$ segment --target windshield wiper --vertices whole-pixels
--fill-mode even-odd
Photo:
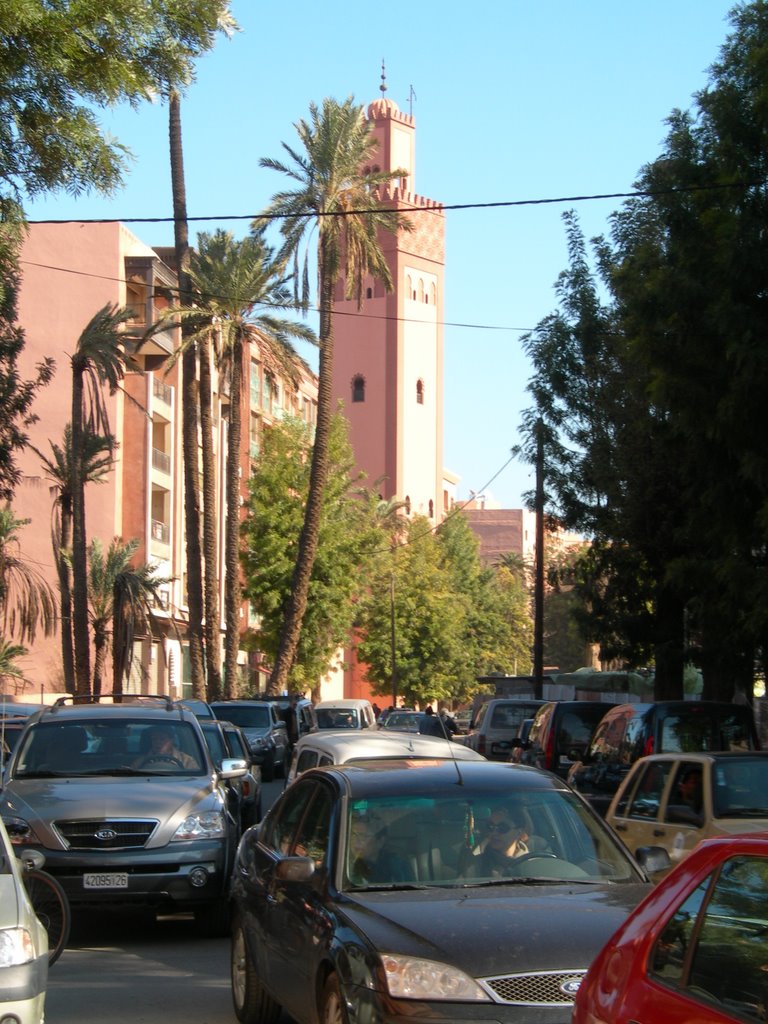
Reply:
[[[357,892],[369,892],[415,890],[425,890],[433,887],[428,885],[408,882],[396,882],[394,883],[364,885],[356,886],[346,891]]]

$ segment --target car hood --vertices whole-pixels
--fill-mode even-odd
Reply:
[[[417,956],[458,965],[472,977],[485,977],[519,971],[586,968],[633,907],[650,891],[650,885],[641,883],[609,886],[538,885],[529,883],[454,891],[431,888],[424,891],[385,893],[355,893],[342,906],[351,923],[365,934],[375,949]]]
[[[144,818],[159,821],[159,826],[148,846],[165,845],[187,815],[196,811],[223,809],[223,795],[211,776],[180,777],[136,776],[118,778],[100,776],[83,778],[16,780],[3,789],[0,810],[4,816],[18,816],[27,821],[48,849],[66,849],[58,834],[51,826],[55,820],[73,820]]]

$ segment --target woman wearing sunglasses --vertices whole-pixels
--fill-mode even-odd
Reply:
[[[519,811],[511,808],[498,808],[492,811],[483,828],[483,836],[472,852],[472,857],[466,873],[476,877],[504,877],[510,873],[510,861],[529,853],[528,835],[524,821]]]

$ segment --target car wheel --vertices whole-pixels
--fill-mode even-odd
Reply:
[[[231,985],[234,1009],[238,1020],[243,1024],[277,1024],[282,1009],[264,990],[249,957],[242,925],[238,917],[233,924],[231,947]]]
[[[347,1014],[337,974],[331,974],[326,980],[322,993],[319,1017],[319,1024],[347,1024]]]
[[[223,937],[229,935],[231,923],[230,904],[228,900],[222,899],[216,902],[199,907],[194,910],[194,916],[196,927],[199,933],[207,937]]]

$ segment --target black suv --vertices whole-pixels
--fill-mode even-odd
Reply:
[[[248,742],[253,762],[261,768],[262,777],[265,782],[271,782],[277,774],[284,778],[290,759],[290,744],[286,724],[281,715],[279,704],[275,701],[247,700],[236,699],[214,702],[210,705],[216,718],[233,723],[241,728]]]
[[[606,712],[615,705],[606,702],[573,700],[575,701],[550,701],[542,705],[534,716],[521,759],[522,763],[531,765],[551,771],[563,778],[567,777],[569,769],[574,762],[581,760],[596,727]]]
[[[0,795],[0,814],[11,826],[15,847],[44,853],[46,870],[59,880],[73,905],[147,905],[161,912],[191,911],[206,933],[223,933],[228,925],[229,879],[239,830],[227,811],[225,781],[245,775],[246,762],[227,758],[215,767],[194,713],[165,698],[132,699],[125,703],[76,702],[79,698],[64,698],[30,717],[7,766]]]
[[[760,748],[753,713],[749,706],[725,702],[692,700],[621,704],[610,709],[601,720],[582,759],[571,766],[568,776],[569,783],[586,797],[598,812],[604,816],[617,789],[634,762],[643,756],[656,753],[721,751]]]

